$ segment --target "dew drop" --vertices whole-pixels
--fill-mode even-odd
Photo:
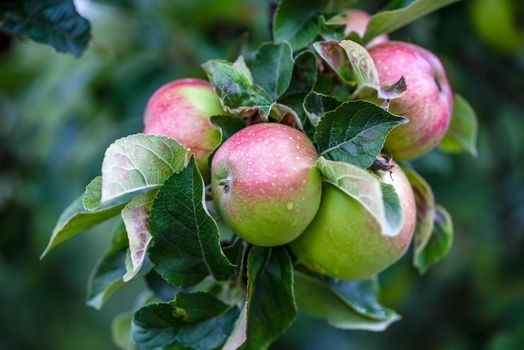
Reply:
[[[286,204],[288,210],[292,210],[293,208],[293,203],[292,202],[288,202],[287,205]]]

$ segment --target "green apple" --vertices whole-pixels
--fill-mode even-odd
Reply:
[[[274,246],[286,244],[299,236],[314,218],[320,203],[322,187],[322,178],[315,164],[318,155],[313,145],[306,135],[294,128],[277,123],[263,123],[250,126],[241,130],[228,139],[216,152],[212,161],[212,191],[215,204],[224,220],[228,222],[238,236],[254,245],[265,246]]]
[[[154,134],[167,136],[175,139],[189,150],[195,157],[196,163],[204,178],[208,181],[210,172],[208,158],[221,141],[220,131],[210,123],[210,116],[224,114],[221,104],[211,85],[206,81],[195,79],[180,79],[171,82],[161,87],[153,94],[148,103],[144,114],[145,134]]]
[[[404,217],[404,222],[400,233],[395,236],[384,236],[378,223],[370,213],[356,200],[330,184],[324,184],[321,204],[315,219],[301,236],[290,244],[292,250],[300,263],[312,270],[331,277],[349,280],[355,280],[369,278],[380,272],[397,260],[405,253],[413,236],[416,220],[416,206],[413,192],[410,184],[404,172],[395,164],[390,173],[380,171],[379,175],[384,182],[392,184],[399,195]]]

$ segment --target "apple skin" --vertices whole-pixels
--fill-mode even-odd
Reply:
[[[409,122],[392,130],[385,143],[385,148],[396,160],[409,160],[417,158],[425,154],[438,145],[448,129],[453,107],[453,94],[444,69],[440,61],[434,54],[423,48],[412,44],[401,42],[389,42],[372,47],[369,52],[377,68],[381,85],[392,85],[404,75],[408,88],[406,94],[400,98],[391,101],[388,110],[395,114],[407,117]]]
[[[164,135],[175,139],[189,150],[195,157],[196,163],[205,180],[209,180],[210,171],[208,158],[221,141],[221,135],[219,130],[210,123],[210,116],[225,114],[221,104],[211,85],[206,81],[195,79],[179,79],[166,84],[159,88],[149,100],[144,114],[145,134]]]
[[[360,10],[356,9],[352,9],[347,11],[345,16],[346,20],[346,26],[344,32],[345,36],[352,32],[356,32],[361,38],[364,37],[367,27],[371,17],[367,12]],[[368,48],[388,41],[389,37],[385,34],[383,34],[375,38],[369,42],[366,46]]]
[[[413,192],[410,183],[401,169],[396,164],[391,173],[379,171],[379,175],[384,182],[392,184],[395,188],[399,196],[404,216],[404,223],[400,233],[395,237],[382,236],[379,224],[373,217],[359,202],[330,184],[325,183],[320,207],[314,220],[300,237],[289,245],[298,261],[313,271],[332,277],[348,280],[356,280],[370,278],[385,269],[404,255],[412,239],[416,221],[416,206]]]
[[[262,123],[250,126],[239,131],[222,144],[213,157],[212,164],[212,191],[215,204],[224,220],[228,222],[238,236],[252,244],[260,246],[274,246],[286,244],[298,237],[313,219],[320,204],[322,185],[322,176],[314,164],[318,156],[312,142],[301,132],[287,125],[272,123]]]

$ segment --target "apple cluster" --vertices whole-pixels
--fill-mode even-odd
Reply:
[[[212,86],[205,81],[194,79],[182,79],[168,83],[155,92],[146,107],[144,133],[170,136],[190,150],[206,183],[210,185],[213,200],[221,216],[239,237],[253,245],[272,246],[288,244],[298,261],[310,269],[329,276],[348,280],[368,278],[388,267],[405,253],[412,239],[416,221],[416,206],[413,190],[403,170],[392,161],[384,166],[370,169],[383,182],[393,185],[400,200],[404,221],[399,234],[394,236],[383,235],[377,221],[359,202],[331,184],[325,182],[316,166],[318,155],[315,146],[305,133],[293,127],[279,123],[246,121],[246,126],[222,143],[220,130],[211,123],[210,117],[226,114]],[[425,154],[438,145],[448,128],[452,112],[453,96],[442,64],[434,54],[413,44],[390,40],[386,35],[381,35],[369,43],[366,47],[376,67],[381,86],[393,85],[403,76],[408,88],[403,96],[390,101],[387,108],[394,114],[406,117],[410,121],[394,129],[387,137],[383,152],[398,161],[415,159]],[[352,9],[346,15],[346,34],[353,32],[363,36],[370,17],[367,13]]]

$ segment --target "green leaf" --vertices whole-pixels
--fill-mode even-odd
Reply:
[[[454,95],[454,107],[449,128],[439,147],[440,150],[450,153],[468,153],[473,156],[477,156],[477,143],[478,123],[476,114],[472,107],[464,98],[457,94]]]
[[[203,64],[202,66],[220,99],[225,110],[230,113],[244,113],[256,110],[260,111],[266,120],[273,102],[269,95],[260,87],[254,84],[252,80],[241,70],[236,67],[231,63],[223,60],[210,60]]]
[[[135,350],[136,348],[132,338],[131,332],[132,324],[133,312],[126,312],[119,315],[113,319],[111,326],[111,330],[113,342],[117,345],[119,349],[126,350]]]
[[[244,344],[247,338],[247,303],[244,303],[244,305],[240,312],[239,316],[235,322],[233,330],[227,339],[222,349],[223,350],[235,350],[239,348],[243,344]]]
[[[205,201],[204,183],[193,158],[186,168],[180,172],[172,175],[159,190],[150,217],[150,230],[153,237],[153,245],[149,250],[150,258],[155,265],[155,270],[165,279],[172,284],[183,287],[193,286],[207,276],[211,275],[218,280],[226,280],[231,277],[234,267],[228,260],[220,248],[218,227],[205,208]]]
[[[353,96],[364,95],[368,95],[376,93],[378,98],[383,99],[392,99],[401,97],[407,90],[407,86],[404,77],[401,77],[399,81],[391,86],[381,87],[377,69],[376,68],[374,62],[366,48],[356,42],[349,40],[340,41],[340,46],[345,52],[351,67],[352,77],[353,82],[356,84],[356,88],[353,93]]]
[[[385,308],[377,303],[376,288],[374,281],[327,281],[311,276],[300,271],[295,271],[294,283],[296,300],[300,311],[316,317],[325,319],[336,328],[375,331],[383,331],[392,323],[400,319],[399,315],[392,310]]]
[[[170,175],[181,170],[187,164],[187,149],[172,138],[156,135],[135,134],[117,140],[106,150],[102,166],[102,174],[101,205],[128,200],[138,193],[154,189],[163,184]]]
[[[293,266],[285,247],[264,248],[260,247],[253,247],[249,253],[247,267],[248,279],[247,322],[247,340],[240,349],[266,349],[295,321],[297,310],[294,298],[293,285]]]
[[[274,102],[287,90],[290,83],[293,70],[293,51],[291,45],[286,41],[279,43],[270,42],[264,43],[258,48],[252,68],[252,73],[254,82],[268,93]]]
[[[119,205],[105,206],[93,211],[85,210],[82,204],[82,196],[74,201],[64,210],[54,228],[50,239],[47,246],[41,256],[41,260],[52,249],[66,240],[93,227],[98,224],[115,216],[119,213],[123,206],[123,204]]]
[[[384,321],[392,318],[396,313],[392,310],[384,307],[378,303],[378,294],[379,288],[377,278],[357,281],[347,281],[336,279],[328,279],[330,287],[334,291],[350,306],[361,315],[368,317],[372,319]]]
[[[325,1],[281,0],[278,8],[275,14],[273,25],[273,35],[276,42],[289,41],[295,52],[309,45],[315,38],[319,31],[319,27],[318,18],[320,13],[325,5]]]
[[[220,129],[222,142],[223,142],[240,130],[245,127],[245,123],[241,119],[230,116],[222,115],[218,116],[212,116],[210,119],[211,123]]]
[[[443,7],[460,0],[417,0],[403,8],[379,12],[372,16],[368,24],[364,38],[364,42],[367,43],[377,36],[390,33],[442,7]]]
[[[236,318],[239,313],[238,308],[226,305],[208,293],[200,292],[193,293],[179,293],[173,302],[146,305],[136,312],[133,319],[133,339],[141,349],[191,349],[208,350],[220,348],[231,331]]]
[[[169,284],[154,270],[150,270],[144,277],[144,280],[148,289],[154,294],[154,296],[163,301],[169,301],[173,300],[176,295],[181,289]]]
[[[124,282],[130,281],[140,270],[146,257],[148,247],[151,240],[151,236],[149,226],[149,217],[154,200],[156,195],[156,191],[150,191],[139,195],[133,199],[122,209],[121,214],[123,220],[126,228],[129,244],[130,260],[130,264],[126,269],[126,273],[123,278]]]
[[[252,74],[249,68],[247,66],[244,57],[241,55],[234,61],[233,66],[241,72],[252,82],[254,81],[253,78]]]
[[[102,177],[97,175],[86,187],[86,189],[82,198],[82,203],[85,209],[94,209],[100,206],[101,201],[102,183]]]
[[[52,46],[59,52],[67,52],[79,57],[86,48],[91,37],[91,30],[89,21],[80,15],[76,10],[73,0],[15,0],[13,1],[3,1],[0,5],[0,11],[2,14],[2,20],[0,23],[0,30],[15,35],[25,35],[38,42],[44,43]]]
[[[382,235],[387,236],[394,236],[398,235],[403,225],[403,213],[398,195],[392,186],[381,182],[376,176],[365,170],[347,163],[332,161],[320,157],[316,163],[323,176],[323,181],[329,183],[356,200],[376,219],[381,228]]]
[[[453,240],[453,223],[450,214],[441,206],[437,204],[435,214],[435,219],[433,231],[429,240],[425,247],[421,250],[419,254],[415,256],[414,264],[418,269],[420,273],[424,273],[428,268],[436,263],[446,256],[451,248]]]
[[[128,245],[125,227],[121,221],[120,221],[114,231],[111,246],[107,253],[101,259],[93,271],[89,279],[86,303],[96,309],[100,309],[110,296],[123,285],[123,277],[126,271],[125,262]]]
[[[382,149],[386,138],[391,130],[395,127],[406,122],[406,118],[396,116],[372,103],[363,101],[351,101],[342,104],[333,111],[326,113],[319,122],[316,129],[314,138],[318,146],[319,154],[327,159],[345,162],[364,168],[370,167]]]
[[[398,98],[404,95],[407,90],[407,86],[404,77],[401,77],[398,82],[390,86],[381,86],[377,70],[373,61],[367,50],[362,46],[356,42],[349,40],[344,40],[340,42],[330,41],[316,42],[313,46],[321,57],[337,74],[343,83],[353,88],[352,97],[363,96],[372,96],[376,95],[379,99],[388,100]]]
[[[412,187],[415,198],[417,210],[417,219],[414,237],[414,262],[418,260],[420,255],[425,248],[430,238],[434,228],[435,212],[435,201],[433,193],[429,185],[420,175],[410,168],[402,168],[407,177]]]
[[[352,77],[352,69],[349,61],[345,51],[339,44],[339,42],[329,40],[331,41],[314,42],[313,47],[318,54],[329,66],[338,76],[344,84],[351,85]]]
[[[303,103],[303,107],[307,116],[309,120],[313,126],[317,126],[319,122],[325,113],[332,111],[339,107],[343,103],[338,101],[335,97],[327,95],[322,94],[314,91],[311,91],[306,97]]]
[[[285,95],[300,93],[306,94],[310,92],[315,84],[317,79],[317,66],[316,57],[313,52],[309,50],[305,50],[298,55],[295,59],[292,72],[291,81]]]

